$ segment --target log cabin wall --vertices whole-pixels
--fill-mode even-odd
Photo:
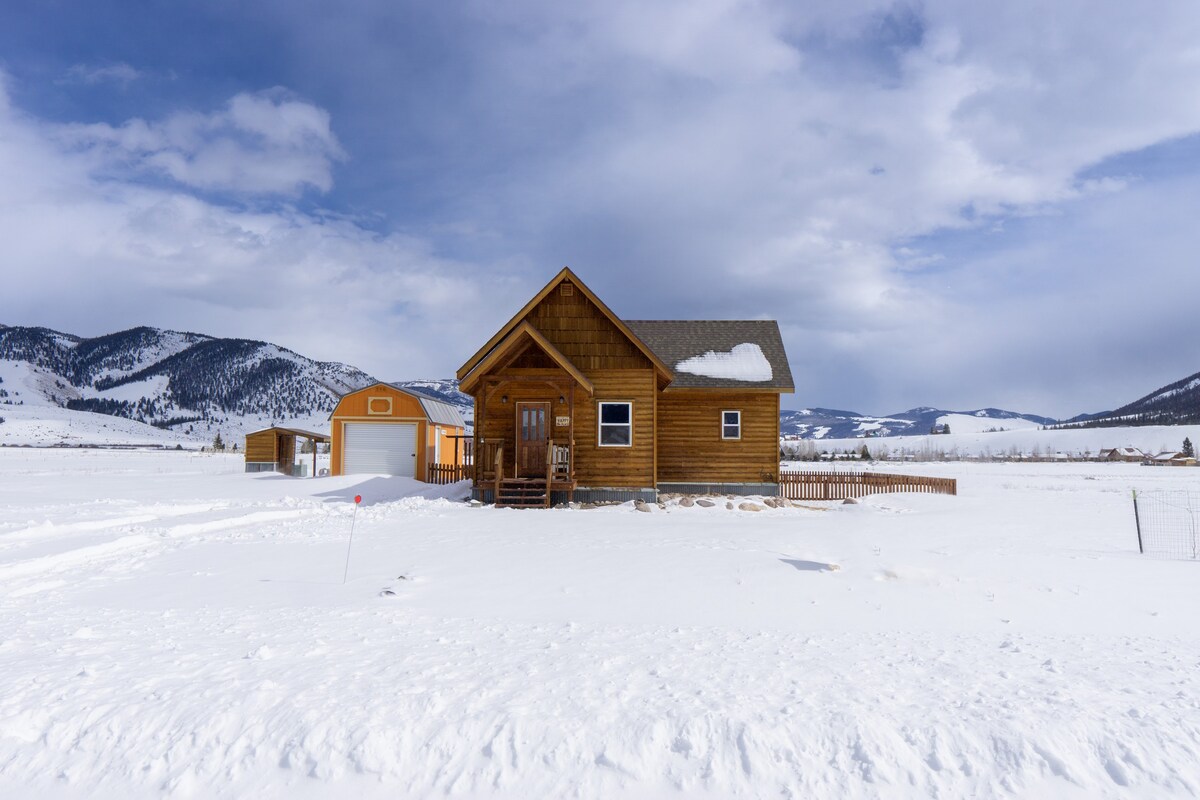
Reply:
[[[743,392],[695,389],[663,392],[658,399],[658,481],[666,483],[718,482],[723,483],[752,483],[777,480],[779,461],[779,394],[772,392]],[[723,410],[741,410],[741,440],[726,440],[721,437],[721,414]]]
[[[575,436],[577,456],[577,480],[582,486],[622,488],[654,488],[656,376],[652,368],[599,370],[587,373],[595,388],[595,396],[590,398],[581,392],[577,394]],[[632,403],[632,444],[628,447],[599,447],[598,404],[603,401],[624,401]]]
[[[595,370],[586,373],[596,389],[594,398],[576,386],[574,397],[575,480],[583,487],[646,488],[654,486],[656,376],[654,370],[648,368]],[[555,388],[548,383],[528,382],[524,379],[542,378],[551,381],[570,381],[569,375],[559,369],[507,369],[503,376],[521,379],[503,385],[492,393],[481,415],[481,396],[476,396],[476,420],[483,420],[478,433],[488,441],[503,440],[505,445],[505,472],[511,476],[515,470],[516,404],[522,401],[551,401],[550,439],[565,443],[570,429],[553,426],[554,418],[569,415],[570,403],[558,403],[559,396],[568,399],[564,388]],[[599,446],[598,405],[600,401],[632,402],[632,444],[628,447],[603,447]]]
[[[555,417],[569,415],[570,404],[557,402],[560,396],[567,400],[567,386],[573,382],[570,376],[560,368],[510,368],[502,371],[502,376],[517,379],[493,390],[484,408],[483,400],[484,386],[475,397],[475,416],[476,434],[488,441],[504,441],[505,474],[511,476],[515,473],[516,453],[516,403],[523,401],[550,401],[551,407],[548,434],[549,438],[564,443],[569,437],[570,428],[559,428],[553,424]],[[587,398],[585,392],[577,391],[575,397],[575,411]],[[576,423],[576,440],[579,433],[577,418]]]

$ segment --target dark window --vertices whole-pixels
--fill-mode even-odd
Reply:
[[[721,412],[722,419],[721,432],[722,439],[728,439],[735,440],[741,438],[741,412],[737,410],[726,410]]]
[[[628,402],[599,402],[599,426],[598,441],[600,446],[632,446],[632,404]]]

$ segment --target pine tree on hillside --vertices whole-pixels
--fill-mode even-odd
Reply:
[[[225,445],[219,431],[214,438],[212,447],[214,451],[219,452],[223,452],[225,449]]]
[[[1194,447],[1189,438],[1185,437],[1182,446],[1182,456],[1189,458],[1194,458],[1195,456]]]

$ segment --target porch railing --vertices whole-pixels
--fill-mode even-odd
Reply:
[[[497,453],[502,452],[504,441],[500,440],[493,440],[479,439],[478,456],[475,460],[475,482],[480,484],[494,480],[499,472],[498,465],[503,463],[497,457]]]

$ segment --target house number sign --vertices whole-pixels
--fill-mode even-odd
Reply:
[[[569,426],[570,422],[570,416],[555,416],[555,423],[556,427],[565,427]]]

